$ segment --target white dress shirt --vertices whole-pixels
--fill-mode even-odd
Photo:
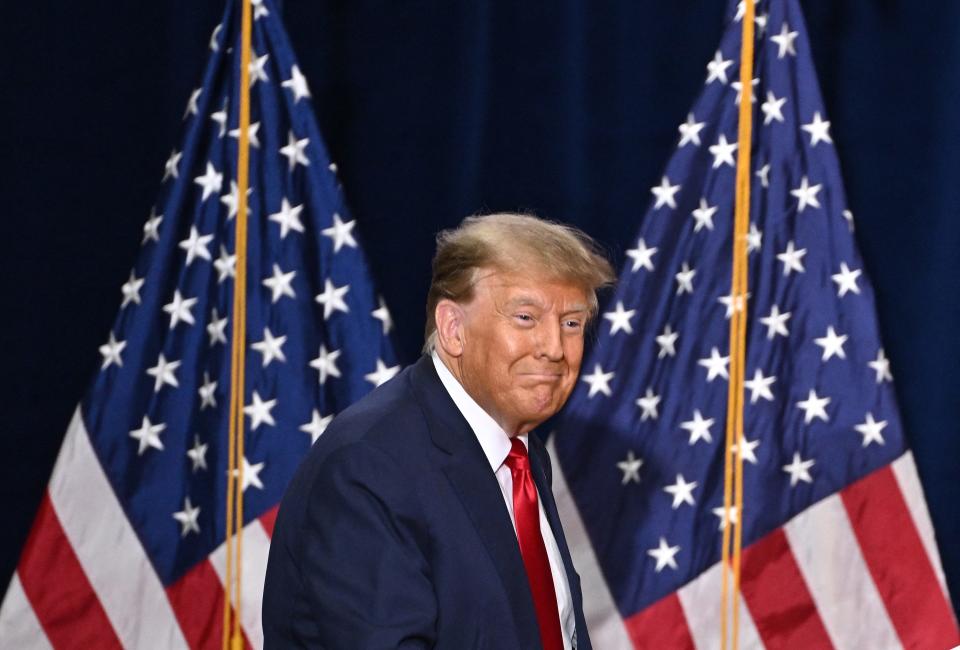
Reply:
[[[516,534],[516,523],[514,515],[512,473],[505,463],[512,446],[510,436],[472,399],[434,351],[432,358],[441,382],[475,434],[500,486],[505,504]],[[557,543],[538,494],[540,528],[548,557],[556,594],[564,646],[565,650],[572,650],[575,632],[575,622],[570,591],[564,567]],[[528,435],[522,435],[518,438],[528,447]]]

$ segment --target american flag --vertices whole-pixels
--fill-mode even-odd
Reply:
[[[723,519],[723,461],[729,364],[729,320],[734,309],[747,309],[743,456],[745,461],[743,510],[729,515],[744,526],[739,638],[744,648],[948,648],[960,642],[920,484],[898,414],[889,363],[879,337],[873,294],[857,250],[829,121],[820,96],[798,0],[770,0],[757,5],[755,77],[750,88],[741,88],[738,72],[744,5],[731,7],[727,29],[707,70],[706,83],[679,131],[678,143],[656,187],[600,324],[597,339],[550,446],[559,467],[554,484],[583,585],[590,632],[598,648],[712,648],[720,646],[721,546]],[[731,296],[731,258],[739,101],[755,103],[748,295],[745,305]]]
[[[210,56],[201,85],[188,98],[183,142],[166,161],[159,198],[144,227],[139,258],[123,286],[120,310],[103,346],[101,366],[70,423],[50,483],[0,612],[0,638],[4,647],[167,648],[220,647],[224,596],[226,478],[232,299],[236,267],[235,235],[240,45],[240,2],[231,0],[210,41]],[[247,646],[263,646],[260,610],[268,548],[278,502],[301,457],[339,411],[397,372],[389,312],[375,291],[360,244],[314,118],[308,85],[297,65],[278,10],[271,0],[254,1],[253,55],[250,63],[251,121],[245,409],[246,445],[243,466],[244,519],[241,622]]]

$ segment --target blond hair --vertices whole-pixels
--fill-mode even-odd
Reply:
[[[424,352],[431,352],[435,346],[436,336],[435,310],[438,303],[445,298],[464,304],[472,299],[477,272],[482,268],[492,268],[502,271],[528,270],[548,278],[562,280],[583,287],[588,294],[591,318],[597,311],[596,290],[615,281],[613,269],[595,241],[577,228],[527,215],[507,213],[467,217],[457,228],[441,231],[437,237],[437,248],[433,263],[432,279],[427,300]]]

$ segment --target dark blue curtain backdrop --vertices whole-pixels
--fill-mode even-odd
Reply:
[[[619,264],[691,102],[698,91],[721,30],[725,0],[587,2],[288,0],[283,11],[320,120],[383,294],[394,314],[406,362],[418,355],[434,233],[479,210],[526,210],[579,225],[606,244]],[[4,383],[0,443],[0,499],[5,517],[0,532],[0,582],[7,583],[37,506],[72,411],[100,361],[97,348],[106,338],[170,149],[178,141],[185,101],[200,77],[212,28],[223,10],[221,1],[167,0],[160,2],[31,2],[5,2],[0,29],[0,257],[4,265],[2,351]],[[805,0],[809,31],[865,261],[879,295],[880,322],[956,605],[960,590],[960,302],[960,3],[895,0]]]

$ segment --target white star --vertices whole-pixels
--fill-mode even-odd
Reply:
[[[588,398],[591,398],[598,393],[602,393],[606,396],[610,396],[612,392],[609,382],[614,378],[615,374],[613,371],[607,373],[603,372],[600,364],[595,364],[595,368],[592,374],[581,377],[581,380],[589,384]]]
[[[693,232],[699,232],[704,226],[709,230],[713,230],[714,225],[712,220],[713,216],[718,210],[718,206],[710,206],[705,198],[700,198],[699,207],[692,211],[692,215],[696,222]]]
[[[324,320],[328,319],[335,311],[349,312],[349,309],[342,297],[349,291],[350,285],[345,285],[341,287],[335,287],[328,277],[325,281],[325,286],[324,291],[315,297],[316,301],[324,306]]]
[[[849,210],[843,210],[842,215],[847,222],[850,232],[854,232],[854,218],[852,212]]]
[[[885,440],[882,434],[883,429],[887,426],[888,421],[876,421],[871,413],[867,413],[864,422],[854,427],[863,437],[862,447],[867,447],[871,442],[875,442],[880,445],[885,445]]]
[[[179,243],[179,247],[186,251],[186,266],[190,265],[195,258],[201,258],[210,261],[211,256],[207,246],[214,236],[213,234],[205,235],[200,235],[196,227],[191,225],[189,237]]]
[[[112,330],[109,335],[108,342],[99,347],[99,351],[103,358],[101,370],[105,369],[115,363],[118,367],[122,367],[121,351],[126,347],[126,341],[117,341]]]
[[[191,325],[195,324],[194,318],[190,310],[197,301],[197,298],[190,298],[184,299],[180,294],[179,290],[175,290],[173,298],[171,302],[163,306],[163,311],[171,315],[169,328],[172,329],[181,321]]]
[[[791,195],[798,199],[798,214],[802,212],[808,205],[817,208],[821,208],[817,195],[822,187],[822,184],[809,185],[807,176],[803,176],[799,187],[790,191]]]
[[[191,532],[199,533],[200,529],[197,521],[201,508],[198,506],[194,507],[191,503],[189,496],[187,496],[184,501],[183,510],[173,513],[172,517],[181,524],[181,536],[182,538]]]
[[[201,400],[200,410],[203,411],[206,407],[216,408],[217,404],[215,396],[216,389],[218,382],[210,380],[209,373],[205,372],[203,374],[204,382],[198,390]]]
[[[275,304],[281,297],[286,296],[296,298],[295,293],[291,285],[292,280],[295,276],[296,272],[292,271],[285,273],[282,272],[279,266],[275,263],[273,266],[273,275],[263,280],[262,284],[271,290],[272,294],[272,304]]]
[[[298,163],[309,167],[309,160],[305,153],[305,149],[309,142],[309,138],[305,138],[301,140],[297,140],[292,130],[288,134],[288,144],[280,149],[280,153],[288,158],[289,166],[289,170],[292,172]]]
[[[162,182],[166,181],[169,178],[178,178],[179,173],[178,168],[179,162],[183,154],[173,149],[165,164],[165,168]]]
[[[744,387],[751,391],[750,403],[755,404],[760,397],[769,401],[773,401],[774,399],[770,386],[776,381],[776,377],[772,375],[764,377],[762,372],[759,368],[755,370],[753,379],[744,381]]]
[[[379,305],[378,309],[372,311],[371,315],[382,322],[383,335],[386,335],[391,331],[393,324],[391,316],[383,298],[379,296]]]
[[[720,134],[717,143],[709,147],[709,151],[714,157],[712,168],[716,169],[724,164],[728,164],[732,167],[735,167],[735,161],[733,153],[738,147],[738,143],[728,143],[724,134]]]
[[[251,344],[251,348],[263,355],[262,363],[262,367],[266,367],[275,359],[283,362],[287,361],[281,348],[287,339],[286,335],[275,337],[268,327],[264,327],[263,340]]]
[[[689,441],[689,445],[693,445],[699,440],[703,440],[708,443],[712,443],[712,437],[710,432],[710,428],[716,421],[712,418],[703,418],[699,410],[695,408],[692,420],[682,422],[680,427],[690,432]]]
[[[799,452],[795,452],[791,463],[782,467],[783,471],[790,475],[790,483],[791,487],[795,487],[798,482],[802,481],[808,483],[812,483],[812,478],[808,470],[815,464],[814,459],[802,460]]]
[[[226,127],[228,118],[227,101],[225,98],[223,108],[219,111],[215,112],[211,114],[210,119],[217,123],[219,127],[218,132],[218,137],[223,138],[226,132]]]
[[[300,71],[297,65],[293,65],[291,69],[291,78],[281,83],[282,87],[290,89],[293,93],[295,105],[301,98],[310,98],[311,96],[305,76]]]
[[[687,262],[684,262],[680,271],[675,274],[675,278],[678,284],[677,295],[680,295],[684,293],[693,293],[693,289],[692,280],[696,273],[696,270],[690,268]]]
[[[848,338],[848,335],[837,335],[833,327],[829,326],[825,336],[813,339],[815,343],[823,348],[822,361],[826,361],[835,356],[841,359],[846,359],[843,347]]]
[[[658,406],[662,397],[653,392],[652,388],[648,388],[644,396],[636,399],[636,405],[642,409],[641,421],[645,421],[649,418],[658,419]]]
[[[861,270],[857,269],[851,270],[845,262],[841,264],[839,273],[831,276],[832,280],[838,285],[838,297],[843,297],[849,291],[859,295],[860,291],[857,284],[857,280],[861,274]]]
[[[640,476],[639,471],[644,462],[641,458],[637,458],[631,449],[624,460],[616,463],[617,468],[623,473],[621,484],[622,485],[632,482],[640,483]]]
[[[655,338],[656,342],[660,348],[658,355],[658,358],[663,358],[666,356],[676,356],[675,345],[680,332],[673,332],[670,325],[667,323],[663,333]]]
[[[796,56],[796,51],[794,46],[794,42],[798,35],[797,31],[790,31],[788,24],[785,21],[782,25],[780,33],[771,37],[770,40],[778,45],[778,60],[783,58],[788,54]]]
[[[769,174],[771,166],[769,163],[762,166],[755,174],[760,180],[763,188],[769,188]]]
[[[251,4],[253,8],[253,15],[254,21],[262,17],[270,15],[269,14],[268,8],[263,4],[263,0],[251,0]]]
[[[229,254],[225,246],[221,244],[220,249],[220,255],[217,260],[213,260],[213,264],[218,273],[218,285],[228,278],[235,277],[236,262],[237,256]]]
[[[252,486],[262,490],[264,486],[259,476],[260,472],[265,468],[265,462],[250,464],[245,455],[242,459],[242,473],[241,490],[245,492],[248,487]],[[241,469],[234,469],[231,474],[235,477],[241,476]]]
[[[192,463],[192,469],[191,471],[195,473],[198,469],[206,470],[207,468],[205,457],[208,447],[207,443],[201,444],[198,436],[195,436],[195,442],[193,447],[186,452],[188,457]]]
[[[749,231],[747,235],[747,250],[748,254],[761,249],[762,243],[762,232],[757,227],[755,223],[751,222]]]
[[[892,381],[892,375],[890,369],[890,362],[886,357],[883,348],[879,349],[877,357],[874,361],[868,362],[868,366],[872,368],[876,373],[876,383],[880,383],[884,381]]]
[[[134,271],[132,269],[128,280],[121,288],[123,299],[121,309],[125,307],[131,302],[136,304],[140,304],[140,290],[145,281],[145,278],[137,278]]]
[[[719,49],[715,54],[714,59],[707,64],[708,76],[706,82],[708,84],[716,80],[720,81],[724,84],[728,83],[728,79],[726,75],[727,68],[734,64],[732,60],[724,60]]]
[[[736,506],[730,506],[726,514],[723,507],[712,508],[712,513],[719,518],[718,530],[722,530],[725,528],[727,521],[735,525],[738,523],[738,512]]]
[[[251,418],[250,430],[255,431],[261,424],[265,423],[274,427],[276,423],[270,411],[277,405],[277,399],[262,400],[255,389],[252,395],[253,402],[243,408],[244,413]]]
[[[260,122],[254,122],[248,125],[247,135],[250,146],[254,148],[259,148],[260,145],[257,134],[260,126]],[[233,138],[239,140],[240,134],[240,127],[229,131],[228,135]]]
[[[333,225],[321,231],[324,236],[330,237],[333,241],[334,253],[337,253],[345,245],[351,248],[356,248],[357,244],[351,232],[356,224],[355,219],[345,223],[341,220],[339,213],[333,213]]]
[[[206,330],[210,338],[210,346],[213,347],[218,343],[222,343],[226,344],[227,341],[225,331],[229,319],[225,315],[222,319],[218,318],[218,310],[213,307],[210,323],[207,325]]]
[[[692,506],[696,504],[692,494],[693,489],[697,487],[698,481],[687,482],[681,474],[677,474],[676,483],[663,488],[664,491],[672,495],[673,499],[671,508],[675,510],[685,503]]]
[[[742,94],[742,83],[739,81],[733,81],[730,85],[736,92],[735,105],[740,105]],[[754,78],[751,82],[750,95],[751,103],[756,103],[756,97],[755,90],[759,83],[759,78]]]
[[[761,323],[765,325],[768,329],[767,336],[768,340],[772,340],[777,334],[786,337],[790,334],[785,323],[791,316],[791,312],[785,312],[781,314],[777,305],[772,305],[770,315],[759,319]]]
[[[270,55],[266,54],[258,57],[254,51],[251,61],[248,66],[249,76],[249,82],[251,87],[258,81],[269,81],[269,79],[264,68]]]
[[[754,450],[761,443],[759,438],[752,441],[748,441],[741,435],[739,445],[733,445],[731,449],[734,455],[738,452],[738,448],[742,448],[741,452],[743,461],[756,465],[757,463],[757,459]]]
[[[811,140],[811,148],[819,142],[823,141],[832,144],[833,142],[829,133],[830,121],[823,121],[820,112],[818,111],[814,113],[813,119],[810,123],[801,126],[802,130],[806,131],[810,134]]]
[[[633,260],[631,271],[636,272],[642,267],[650,271],[654,271],[654,266],[652,260],[653,255],[658,251],[657,247],[647,247],[643,238],[640,238],[636,248],[627,250],[625,254]]]
[[[728,321],[732,316],[734,312],[741,312],[744,310],[745,304],[748,301],[752,294],[748,292],[746,295],[746,301],[742,295],[734,295],[731,291],[731,294],[718,297],[717,301],[725,306],[725,317]]]
[[[675,559],[676,554],[680,551],[680,546],[670,546],[666,541],[664,537],[660,537],[658,548],[648,550],[647,553],[656,560],[655,572],[659,573],[664,567],[668,566],[672,569],[676,570],[678,566]]]
[[[375,387],[377,387],[391,379],[401,370],[399,365],[389,367],[378,357],[376,364],[376,369],[372,372],[365,375],[363,377]]]
[[[222,188],[223,174],[218,172],[209,161],[206,166],[205,174],[194,179],[195,183],[203,188],[202,200],[206,200],[211,195],[219,193]]]
[[[806,255],[806,249],[795,249],[795,245],[792,240],[787,243],[787,248],[783,253],[777,254],[777,258],[784,264],[784,276],[788,276],[793,271],[804,272],[805,270],[801,259]]]
[[[325,430],[333,418],[333,415],[321,416],[317,409],[313,409],[311,419],[311,421],[300,426],[299,429],[304,432],[310,434],[311,438],[311,444],[315,443]]]
[[[212,51],[219,51],[218,40],[218,36],[223,26],[222,24],[217,24],[213,30],[210,37],[209,46]]]
[[[829,421],[825,408],[831,401],[830,397],[819,398],[815,391],[811,388],[807,399],[802,401],[797,402],[797,407],[805,411],[804,420],[805,424],[809,424],[814,418],[819,418],[825,422]]]
[[[202,87],[192,91],[187,104],[183,119],[184,121],[190,115],[194,115],[198,114],[198,100],[202,92]]]
[[[156,215],[155,210],[151,210],[151,215],[143,227],[143,234],[142,245],[151,240],[159,242],[159,226],[163,219],[163,215]]]
[[[697,122],[694,117],[693,113],[689,113],[686,122],[682,124],[678,127],[681,136],[679,144],[680,149],[691,142],[698,147],[701,143],[699,133],[705,127],[705,122]]]
[[[675,209],[677,207],[675,199],[675,195],[681,188],[681,184],[671,185],[668,176],[663,176],[660,185],[652,187],[651,192],[655,195],[656,199],[654,209],[657,209],[665,205]]]
[[[754,20],[757,28],[757,32],[758,36],[762,36],[766,29],[769,16],[768,14],[756,14]]]
[[[142,455],[148,448],[153,448],[159,450],[163,450],[164,448],[159,435],[166,427],[164,423],[152,424],[147,416],[143,416],[141,428],[129,431],[129,436],[139,441],[138,451],[138,455]]]
[[[269,215],[268,220],[276,222],[280,225],[280,235],[282,241],[292,229],[303,234],[304,228],[299,216],[304,206],[302,205],[291,206],[288,200],[284,197],[281,202],[281,207],[279,212]]]
[[[782,112],[782,108],[788,99],[784,97],[778,99],[772,91],[768,91],[766,101],[761,105],[761,109],[764,114],[764,125],[769,125],[771,121],[785,122]]]
[[[181,365],[181,361],[167,361],[164,355],[160,352],[157,365],[146,370],[146,373],[154,377],[155,381],[154,391],[158,392],[164,384],[168,384],[174,387],[178,387],[178,382],[175,375],[176,369]]]
[[[320,345],[318,357],[312,360],[309,365],[319,371],[319,381],[320,385],[324,384],[328,376],[340,378],[341,374],[336,364],[336,360],[341,354],[340,350],[327,351],[325,345]]]
[[[603,314],[603,317],[611,322],[610,336],[612,336],[622,330],[629,334],[633,334],[633,329],[630,320],[635,314],[637,310],[625,310],[622,301],[618,301],[615,310]]]
[[[229,220],[235,217],[239,208],[239,189],[235,181],[231,181],[231,189],[228,194],[221,196],[221,201],[228,209],[227,219]],[[253,190],[253,188],[248,188],[246,194],[248,198]],[[249,203],[246,210],[246,214],[249,215]]]
[[[718,375],[724,379],[729,379],[727,367],[730,357],[728,356],[721,356],[716,346],[711,349],[710,357],[698,360],[698,364],[708,370],[707,378],[707,382],[712,382]]]

